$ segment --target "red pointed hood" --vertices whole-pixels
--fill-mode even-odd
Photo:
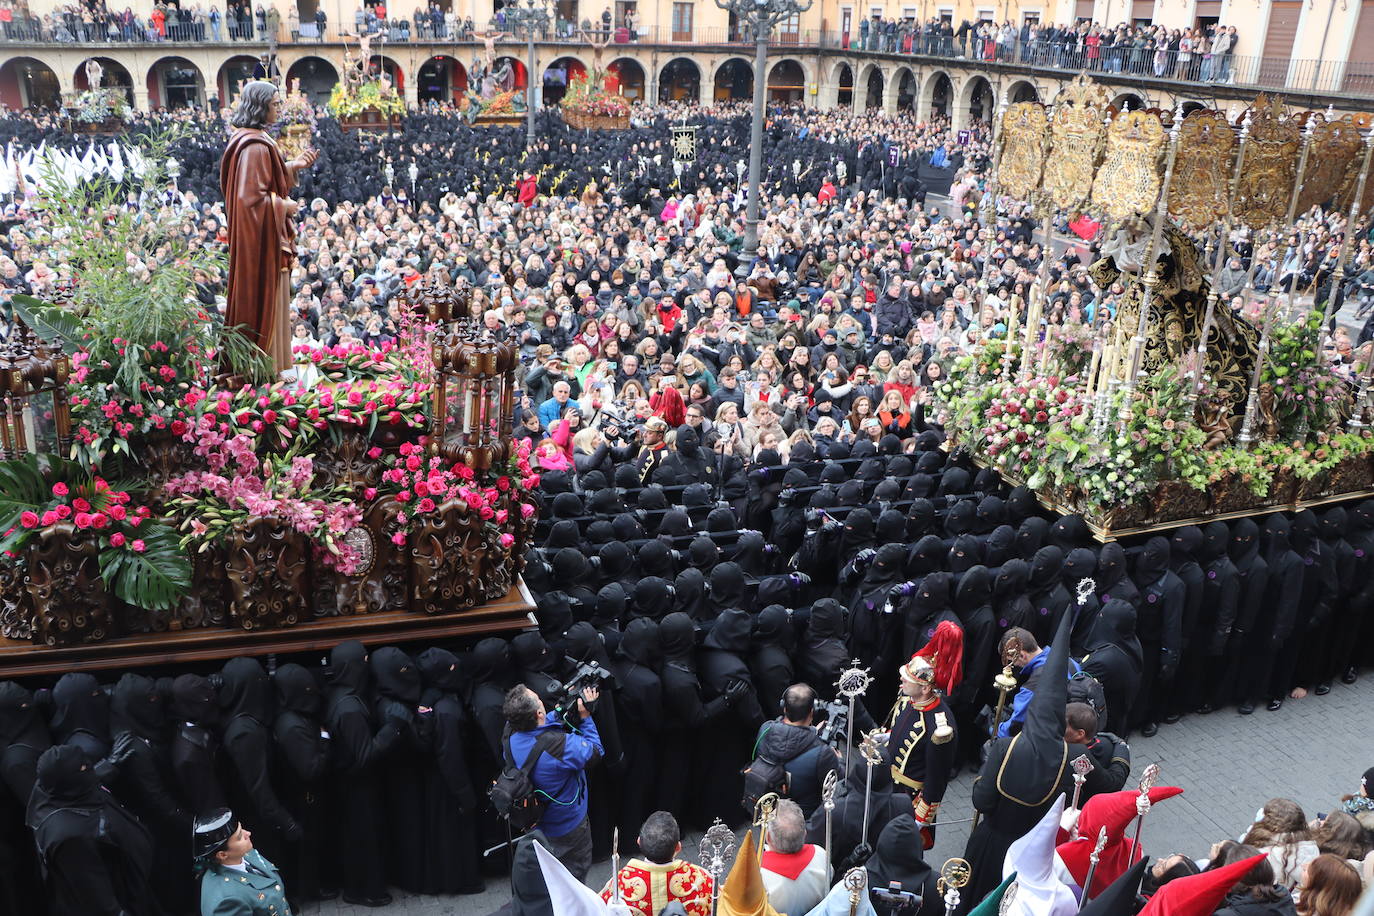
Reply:
[[[1139,916],[1211,916],[1238,881],[1259,862],[1266,858],[1263,853],[1212,871],[1204,872],[1198,875],[1176,879],[1164,885],[1146,904]]]
[[[1130,867],[1137,855],[1133,842],[1125,836],[1127,828],[1136,816],[1136,802],[1139,790],[1125,790],[1117,792],[1094,795],[1084,805],[1078,821],[1078,839],[1057,846],[1057,854],[1080,888],[1084,885],[1090,866],[1090,857],[1100,830],[1105,827],[1107,831],[1107,843],[1100,855],[1098,867],[1093,880],[1093,887],[1100,891],[1111,884]],[[1183,788],[1159,785],[1148,790],[1151,804],[1182,794]]]

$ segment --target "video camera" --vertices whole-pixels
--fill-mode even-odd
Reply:
[[[847,740],[849,710],[847,704],[837,701],[818,701],[814,718],[819,738],[837,752],[842,753]]]
[[[575,712],[577,702],[588,688],[601,689],[612,677],[612,673],[594,661],[579,663],[571,678],[560,686],[555,698],[556,702],[550,716],[556,712],[560,720],[571,727],[576,725],[578,717]]]

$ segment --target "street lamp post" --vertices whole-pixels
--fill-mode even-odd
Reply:
[[[746,230],[743,254],[736,272],[742,278],[748,276],[757,255],[759,211],[760,206],[764,111],[766,99],[766,62],[768,37],[774,25],[810,9],[813,0],[714,0],[717,6],[735,15],[737,23],[741,29],[752,25],[755,38],[754,89],[749,162],[749,189],[746,213]]]
[[[505,22],[517,31],[521,28],[525,30],[527,41],[527,85],[526,90],[527,124],[527,149],[535,143],[535,63],[534,38],[536,31],[542,32],[549,25],[550,17],[543,0],[525,0],[525,6],[513,2],[504,8]],[[493,17],[492,23],[494,27],[500,28]]]

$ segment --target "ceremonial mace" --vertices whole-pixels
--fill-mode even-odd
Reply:
[[[849,910],[849,916],[857,916],[859,905],[867,888],[867,869],[861,866],[856,866],[848,871],[842,880],[848,894]]]
[[[1140,840],[1144,817],[1150,809],[1149,790],[1156,784],[1160,767],[1156,764],[1150,764],[1143,773],[1139,785],[1139,796],[1137,800],[1137,816],[1133,841],[1135,845],[1131,855],[1131,865],[1135,860],[1136,854],[1141,851]]]
[[[1349,210],[1345,231],[1338,254],[1324,311],[1317,354],[1319,360],[1324,360],[1324,350],[1330,331],[1330,325],[1337,293],[1345,277],[1345,266],[1358,219],[1371,164],[1371,154],[1374,154],[1374,130],[1370,130],[1365,137],[1365,152]]]
[[[1012,655],[1015,650],[1014,643],[1008,646],[1004,662],[1006,667],[994,677],[994,686],[998,692],[998,699],[991,730],[990,740],[995,739],[1000,725],[1008,694],[1017,687],[1017,683],[1012,664]],[[982,813],[975,810],[972,820],[973,830],[977,827]]]
[[[858,658],[851,661],[851,667],[841,671],[836,683],[837,694],[848,701],[847,735],[846,740],[844,766],[847,774],[850,761],[850,751],[854,744],[853,738],[856,702],[857,698],[865,693],[872,681],[868,668],[861,667]]]
[[[947,860],[940,869],[940,875],[937,881],[937,889],[942,896],[945,908],[945,916],[952,916],[960,902],[960,889],[969,883],[971,876],[971,867],[968,861],[962,858],[955,857]]]
[[[861,843],[867,843],[870,808],[873,767],[877,764],[882,762],[882,755],[879,744],[880,729],[875,728],[864,736],[860,749],[861,753],[864,758],[867,768],[861,839]]]
[[[777,805],[780,799],[779,795],[773,791],[760,797],[756,803],[752,825],[760,829],[758,845],[758,853],[760,860],[763,853],[767,829],[775,815]]]
[[[1100,858],[1101,853],[1105,847],[1107,838],[1107,830],[1104,825],[1099,831],[1093,850],[1090,856],[1090,866],[1085,881],[1083,892],[1082,903],[1085,904],[1090,899],[1093,882]]]
[[[711,916],[715,916],[721,888],[721,879],[734,857],[736,850],[736,841],[734,832],[717,817],[713,824],[703,835],[699,843],[699,859],[702,866],[712,878]]]
[[[834,851],[832,845],[832,827],[833,811],[835,807],[835,794],[838,784],[837,771],[831,770],[827,774],[823,782],[821,794],[825,820],[825,846],[827,857],[826,865],[827,869],[827,882],[833,875],[832,858]]]
[[[1078,811],[1081,794],[1088,773],[1094,769],[1091,759],[1086,755],[1081,755],[1071,760],[1071,766],[1073,770],[1073,778],[1075,785],[1071,806],[1071,810]]]

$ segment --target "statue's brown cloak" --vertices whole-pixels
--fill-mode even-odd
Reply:
[[[289,318],[289,272],[294,254],[295,226],[287,207],[293,179],[273,139],[260,129],[242,128],[232,134],[221,161],[220,183],[225,205],[229,245],[226,325],[241,326],[249,338],[266,352],[279,372],[291,366]]]

